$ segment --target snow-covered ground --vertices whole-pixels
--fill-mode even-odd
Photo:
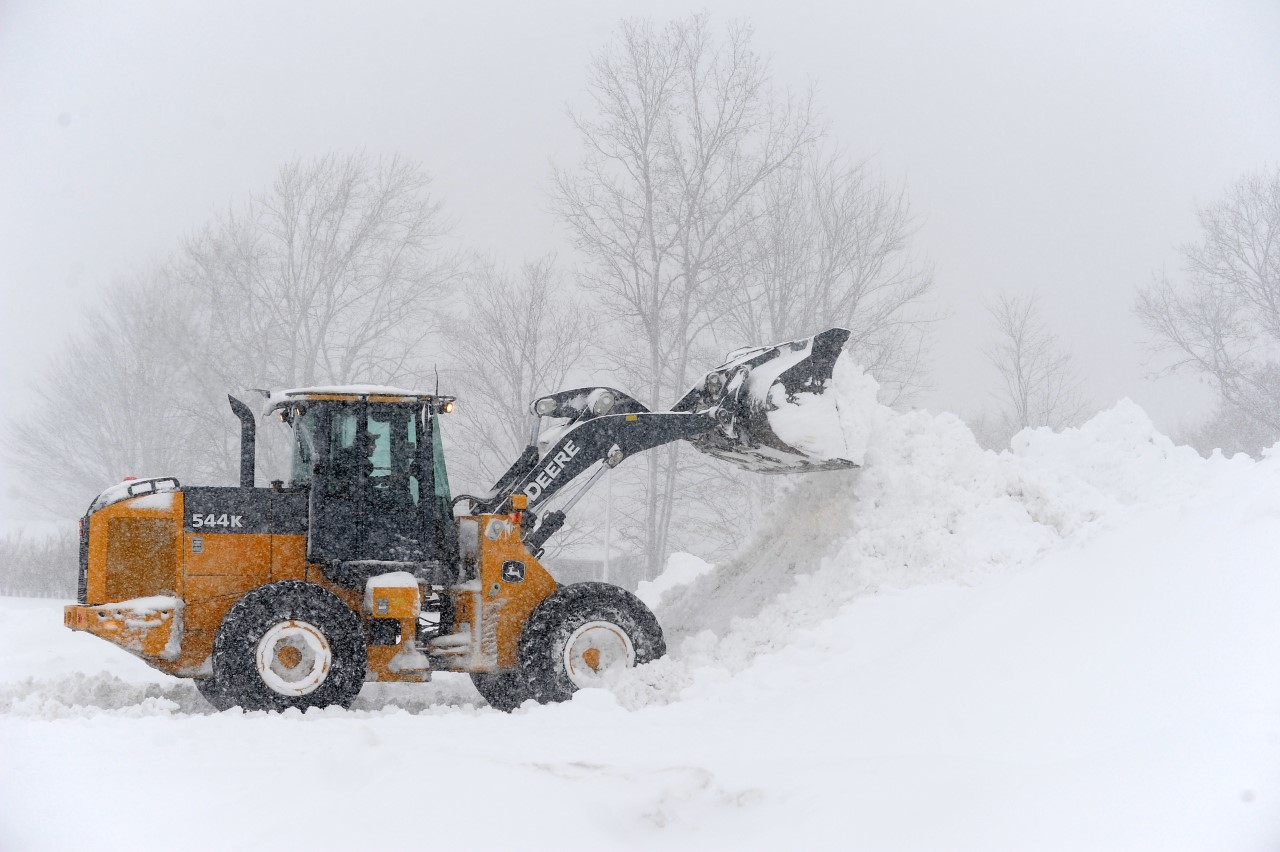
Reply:
[[[465,678],[447,675],[421,687],[367,686],[355,710],[276,715],[210,712],[189,684],[161,675],[101,640],[64,630],[57,602],[0,599],[0,849],[277,848],[343,849],[404,843],[470,849],[1278,849],[1280,839],[1280,459],[1202,459],[1160,437],[1137,407],[1123,402],[1077,431],[1024,433],[1004,455],[983,452],[955,417],[874,412],[863,471],[810,476],[787,493],[770,525],[737,559],[708,570],[683,556],[654,588],[672,654],[560,706],[527,706],[508,716],[484,707]]]

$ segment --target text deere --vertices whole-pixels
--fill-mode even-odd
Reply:
[[[577,454],[579,449],[573,441],[567,441],[561,451],[557,453],[545,469],[536,476],[534,480],[527,485],[524,490],[530,501],[536,500],[547,486],[556,479],[569,461]]]

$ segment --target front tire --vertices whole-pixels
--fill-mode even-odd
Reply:
[[[474,672],[470,674],[473,684],[482,697],[494,708],[503,712],[511,712],[532,696],[523,674],[517,669],[515,670],[488,673]]]
[[[543,704],[568,700],[578,689],[603,685],[608,671],[646,663],[661,657],[666,651],[662,630],[655,616],[638,598],[621,588],[603,583],[589,582],[563,586],[545,599],[532,613],[522,633],[519,648],[520,669],[534,698]]]
[[[335,705],[349,708],[363,685],[367,663],[367,649],[359,618],[345,603],[321,586],[297,581],[283,581],[256,588],[237,601],[224,618],[215,637],[213,656],[213,679],[200,691],[215,707],[240,705],[243,709],[278,711]]]
[[[236,705],[236,700],[213,675],[207,677],[194,679],[194,685],[201,696],[217,711],[224,711]]]

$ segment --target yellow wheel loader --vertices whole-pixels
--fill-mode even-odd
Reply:
[[[545,543],[563,524],[570,508],[603,472],[638,453],[682,438],[715,457],[764,473],[853,467],[847,459],[818,457],[784,440],[771,425],[776,413],[826,391],[848,331],[834,328],[811,338],[734,353],[667,412],[653,412],[617,389],[600,387],[562,391],[534,401],[531,443],[487,494],[452,496],[441,445],[441,418],[454,409],[453,397],[371,386],[319,387],[269,393],[261,415],[292,429],[290,479],[255,488],[256,417],[242,401],[228,398],[241,424],[240,483],[234,487],[185,487],[171,477],[124,481],[95,498],[80,525],[78,603],[65,607],[64,625],[108,639],[171,675],[193,678],[203,696],[217,709],[277,710],[351,704],[366,681],[425,682],[436,671],[467,672],[491,705],[508,711],[529,699],[553,703],[600,682],[612,668],[643,664],[666,653],[662,631],[654,615],[630,592],[599,582],[560,586],[539,560]],[[569,501],[549,509],[566,484],[592,471]]]

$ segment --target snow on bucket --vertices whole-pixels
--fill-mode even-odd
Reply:
[[[673,406],[673,411],[702,410],[709,404],[715,408],[716,429],[689,440],[697,449],[748,470],[764,473],[786,473],[846,469],[861,465],[879,385],[841,350],[850,332],[837,327],[810,337],[775,345],[739,350],[704,377],[703,382]]]

